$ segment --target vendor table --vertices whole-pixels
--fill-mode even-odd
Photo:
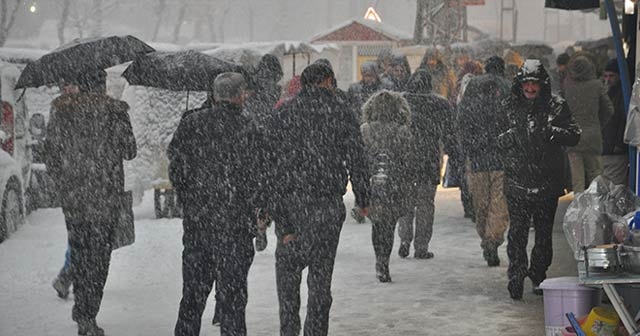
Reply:
[[[627,273],[618,273],[604,274],[600,273],[586,272],[584,262],[578,263],[579,277],[579,282],[584,285],[598,287],[602,287],[609,298],[614,308],[630,335],[635,336],[640,336],[640,326],[636,323],[634,318],[625,306],[621,297],[614,286],[617,284],[640,284],[640,275]]]

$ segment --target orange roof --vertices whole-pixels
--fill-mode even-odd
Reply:
[[[411,39],[411,36],[403,32],[400,32],[393,28],[377,22],[369,20],[353,20],[343,24],[336,28],[312,38],[312,42],[328,41],[329,42],[352,41],[379,41],[398,42],[407,39]]]

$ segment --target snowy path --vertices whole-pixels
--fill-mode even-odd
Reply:
[[[343,228],[334,275],[330,335],[544,335],[543,300],[530,293],[530,282],[526,284],[524,302],[515,302],[509,299],[506,289],[506,256],[504,244],[500,250],[502,267],[490,269],[484,263],[473,223],[463,218],[458,190],[438,190],[436,206],[436,221],[432,249],[437,257],[431,260],[400,259],[397,255],[397,236],[391,263],[391,273],[394,283],[380,284],[374,276],[374,257],[370,237],[370,224],[357,224],[349,217]],[[151,197],[146,197],[142,205],[136,209],[136,244],[113,252],[110,273],[98,322],[110,336],[131,335],[172,335],[181,291],[181,220],[154,220]],[[58,299],[50,284],[62,265],[65,248],[66,233],[60,209],[44,209],[31,214],[26,225],[0,246],[0,336],[76,335],[77,329],[70,317],[72,302]],[[247,315],[249,335],[273,336],[278,334],[278,306],[275,287],[273,229],[269,230],[270,245],[265,252],[257,253],[250,273]],[[554,235],[557,257],[548,276],[560,276],[575,273],[564,239],[557,226]],[[214,302],[212,294],[203,318],[202,335],[219,335],[218,329],[210,325]],[[350,210],[353,203],[352,194],[345,196],[346,207]],[[307,294],[303,291],[303,310]]]

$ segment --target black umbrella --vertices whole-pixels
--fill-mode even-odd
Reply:
[[[241,66],[192,50],[186,50],[177,52],[155,52],[140,57],[127,67],[122,75],[131,85],[135,85],[160,88],[176,91],[209,91],[216,76],[224,72],[241,72],[250,83],[249,75]]]
[[[74,79],[83,74],[94,72],[133,60],[142,55],[154,51],[154,49],[132,35],[95,38],[76,39],[71,42],[61,46],[26,66],[16,84],[15,88],[37,87],[57,83],[61,79]]]

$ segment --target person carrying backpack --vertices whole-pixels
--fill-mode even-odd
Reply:
[[[376,257],[376,276],[380,282],[390,282],[389,261],[393,246],[395,226],[399,218],[411,210],[412,204],[409,198],[415,175],[412,171],[413,164],[411,158],[413,152],[414,142],[410,127],[411,113],[409,105],[400,93],[384,90],[374,94],[363,106],[363,122],[361,130],[369,165],[370,179],[370,202],[369,217],[372,222],[372,240]]]

